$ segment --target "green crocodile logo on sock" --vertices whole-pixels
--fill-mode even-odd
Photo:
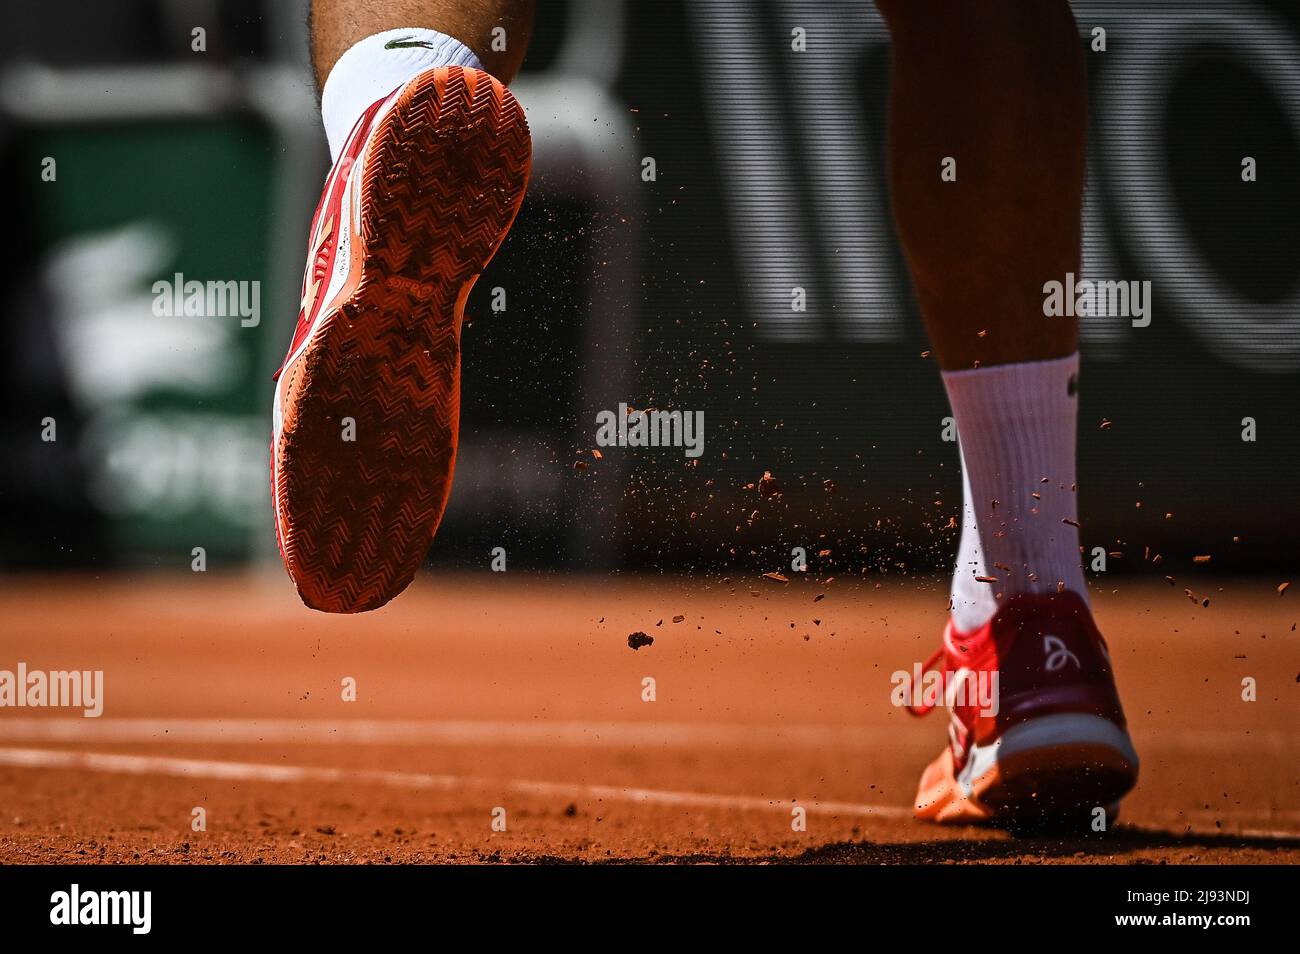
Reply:
[[[413,37],[402,37],[393,39],[385,43],[384,49],[393,49],[419,47],[434,49],[433,44]]]

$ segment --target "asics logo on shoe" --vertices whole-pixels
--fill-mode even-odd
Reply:
[[[1043,648],[1045,656],[1045,669],[1049,672],[1056,672],[1062,670],[1068,663],[1072,663],[1076,669],[1082,669],[1078,657],[1068,649],[1062,639],[1053,635],[1043,635]]]
[[[309,252],[308,271],[300,304],[301,311],[307,315],[311,314],[324,277],[328,241],[333,234],[334,220],[332,216],[322,220],[313,239],[312,247]]]
[[[418,47],[433,49],[434,45],[426,41],[418,39],[414,37],[404,37],[393,39],[385,43],[384,49],[394,49]]]

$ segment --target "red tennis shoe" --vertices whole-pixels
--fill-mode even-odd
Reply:
[[[408,586],[425,555],[450,494],[458,438],[461,325],[465,301],[475,281],[502,242],[522,202],[530,169],[531,145],[524,113],[507,89],[485,71],[441,66],[418,75],[367,110],[356,124],[328,177],[313,220],[298,323],[284,365],[276,376],[271,471],[277,538],[285,566],[308,607],[330,612],[358,612],[380,607]]]
[[[1138,764],[1115,686],[1107,647],[1083,598],[1069,591],[1058,594],[1014,596],[980,629],[962,634],[949,622],[941,647],[923,668],[932,672],[942,662],[946,700],[950,707],[949,747],[923,772],[914,807],[918,819],[953,824],[1067,821],[1088,824],[1096,807],[1112,812],[1112,806],[1136,784]],[[916,714],[925,714],[933,705],[910,706]]]

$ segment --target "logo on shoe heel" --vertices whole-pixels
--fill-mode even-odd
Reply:
[[[1078,657],[1070,651],[1063,640],[1059,637],[1052,635],[1043,635],[1043,649],[1045,657],[1045,669],[1049,672],[1057,672],[1063,669],[1068,663],[1072,663],[1077,670],[1082,668]]]

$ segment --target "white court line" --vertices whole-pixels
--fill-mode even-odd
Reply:
[[[374,745],[437,744],[478,746],[496,744],[588,746],[599,744],[638,746],[726,746],[750,748],[777,748],[835,746],[864,750],[877,747],[887,739],[897,739],[897,732],[875,728],[805,725],[779,726],[736,724],[472,720],[401,720],[246,718],[20,718],[0,717],[0,742],[88,742],[289,743]]]
[[[585,799],[720,810],[767,811],[800,806],[815,814],[883,819],[912,819],[912,808],[901,806],[876,806],[834,801],[810,801],[625,787],[391,771],[300,766],[101,753],[0,747],[0,766],[77,770],[124,774],[281,783],[337,782],[363,782],[404,789],[452,791],[472,787],[573,801]],[[1195,835],[1235,836],[1292,841],[1300,841],[1300,831],[1248,829],[1233,831],[1207,829],[1189,832]],[[1166,817],[1169,824],[1184,824],[1193,816],[1212,824],[1222,819],[1213,812],[1169,812]],[[1284,819],[1300,818],[1300,812],[1282,812]]]
[[[747,750],[833,747],[862,752],[889,751],[900,743],[900,727],[825,725],[766,725],[703,723],[466,720],[404,720],[245,718],[28,718],[0,717],[0,742],[132,743],[137,742],[356,744],[428,745],[435,744],[478,746],[495,744],[587,746],[598,744],[634,746],[728,746]],[[1280,731],[1184,730],[1136,735],[1139,748],[1240,751],[1244,744],[1278,753],[1295,752],[1297,737]]]
[[[911,808],[838,802],[786,800],[757,797],[525,780],[501,780],[470,776],[439,775],[409,772],[280,765],[164,757],[0,747],[0,765],[23,768],[50,768],[138,775],[162,775],[175,777],[286,783],[325,782],[364,782],[405,789],[450,791],[471,787],[572,800],[590,799],[681,807],[758,811],[801,806],[811,813],[880,818],[911,818]]]

